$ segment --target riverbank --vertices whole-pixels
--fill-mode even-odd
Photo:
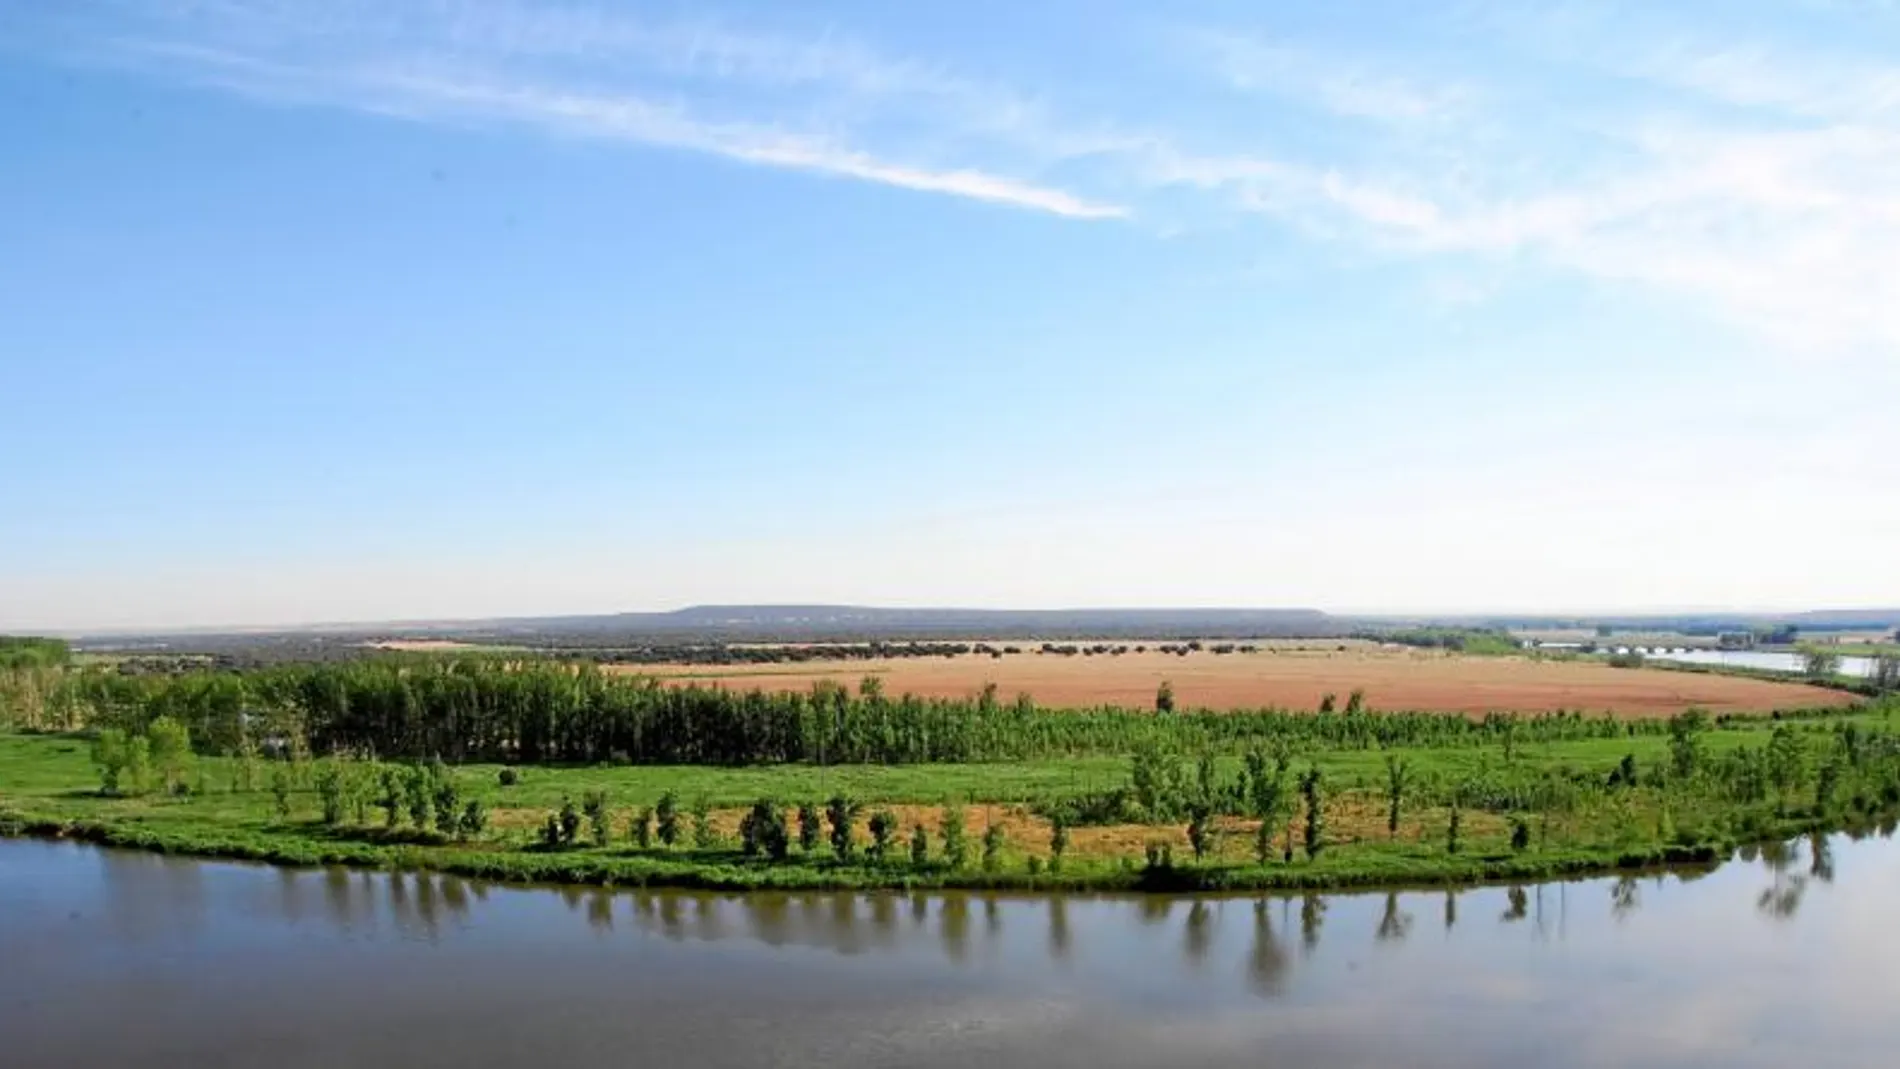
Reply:
[[[350,762],[266,762],[268,773],[231,759],[200,757],[174,793],[107,794],[80,735],[0,735],[0,834],[66,839],[170,854],[311,866],[430,871],[507,882],[743,890],[922,889],[944,888],[1103,891],[1238,891],[1445,886],[1572,877],[1721,861],[1739,844],[1890,823],[1900,812],[1900,745],[1890,733],[1891,706],[1779,721],[1739,718],[1700,728],[1691,743],[1701,767],[1687,782],[1668,779],[1675,739],[1655,730],[1478,746],[1346,747],[1305,752],[1289,765],[1321,776],[1318,830],[1290,780],[1263,851],[1258,821],[1230,813],[1137,822],[1129,818],[1129,757],[974,765],[523,767],[474,764],[434,770],[459,798],[481,802],[486,822],[472,832],[383,812],[360,799],[326,815],[318,779],[373,770]],[[795,801],[833,796],[855,802],[846,861],[838,859],[829,828],[750,857],[742,847],[742,821],[765,798],[790,823]],[[1239,754],[1209,755],[1203,776],[1230,798],[1246,780]],[[602,817],[559,837],[548,834],[565,803],[600,798]],[[684,803],[671,846],[638,828],[667,797]],[[881,811],[897,826],[876,861],[866,822]],[[1173,758],[1173,789],[1193,796],[1191,763]],[[953,818],[964,829],[959,861],[949,861],[944,832]],[[1395,763],[1408,771],[1395,820],[1389,778]],[[1747,787],[1750,767],[1780,783]],[[915,861],[911,841],[921,829],[925,853]],[[1106,800],[1122,807],[1123,815],[1098,815]],[[1771,751],[1796,764],[1770,770]]]

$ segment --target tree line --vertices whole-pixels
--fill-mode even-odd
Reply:
[[[295,665],[245,672],[204,671],[156,678],[97,671],[66,674],[56,703],[69,710],[62,726],[101,725],[137,734],[161,716],[185,725],[202,751],[237,755],[248,749],[277,754],[296,745],[318,753],[345,751],[394,759],[550,763],[709,764],[974,762],[1130,752],[1150,743],[1189,752],[1210,749],[1233,752],[1278,741],[1295,749],[1375,749],[1408,746],[1456,747],[1613,737],[1664,731],[1664,725],[1569,713],[1467,717],[1374,710],[1359,693],[1339,712],[1329,699],[1317,714],[1273,709],[1206,715],[1107,707],[1078,710],[1043,710],[1027,694],[1003,702],[992,684],[967,698],[892,697],[870,676],[854,691],[824,680],[804,692],[782,692],[688,685],[602,672],[592,666],[468,658]]]

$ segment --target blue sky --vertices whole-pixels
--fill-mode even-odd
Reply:
[[[1882,2],[1181,4],[610,3],[605,0],[0,0],[0,490],[0,628],[88,628],[426,618],[663,608],[696,602],[839,601],[903,606],[1290,605],[1373,611],[1862,606],[1900,601],[1900,6]]]

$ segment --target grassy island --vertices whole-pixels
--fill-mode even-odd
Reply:
[[[1179,710],[1164,687],[1152,708],[1048,709],[986,689],[961,700],[884,694],[874,676],[852,690],[827,681],[790,694],[672,684],[548,660],[414,656],[236,671],[191,670],[143,675],[69,663],[53,648],[0,665],[0,830],[180,853],[287,863],[421,868],[503,880],[719,888],[983,887],[1198,890],[1390,886],[1554,877],[1660,864],[1717,862],[1738,843],[1892,822],[1900,813],[1900,748],[1895,699],[1758,716],[1715,716],[1695,710],[1664,720],[1572,712],[1478,717],[1376,710],[1358,693],[1308,712]]]

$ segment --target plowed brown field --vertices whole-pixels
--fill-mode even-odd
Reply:
[[[1151,706],[1160,682],[1171,681],[1178,709],[1315,708],[1327,692],[1343,701],[1352,689],[1365,689],[1369,704],[1376,709],[1460,712],[1583,710],[1638,717],[1667,716],[1694,706],[1720,712],[1759,712],[1850,703],[1852,695],[1804,684],[1653,669],[1616,669],[1601,663],[1508,657],[1467,657],[1412,650],[1352,648],[1344,651],[1266,651],[1220,655],[1200,651],[1184,657],[1153,652],[1091,657],[1026,653],[1001,657],[905,658],[724,667],[671,665],[616,666],[612,670],[744,688],[807,689],[817,680],[829,679],[854,688],[864,676],[879,676],[888,695],[967,696],[993,681],[1003,701],[1025,691],[1044,707]]]

